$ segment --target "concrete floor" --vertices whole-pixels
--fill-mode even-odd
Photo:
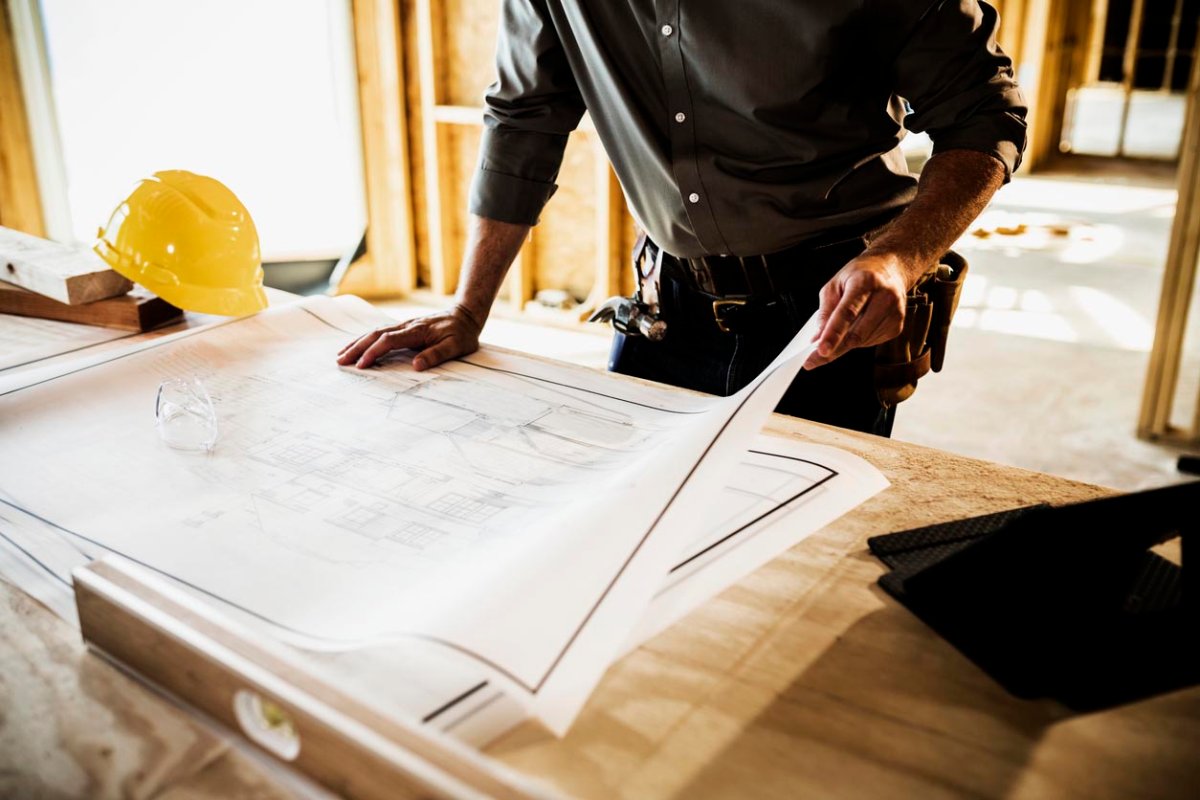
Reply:
[[[972,264],[942,373],[925,377],[917,394],[898,409],[895,438],[1125,490],[1161,485],[1186,478],[1174,469],[1178,450],[1137,440],[1134,433],[1151,342],[1175,195],[1172,189],[1039,177],[1017,179],[1003,189],[973,229],[957,246]],[[484,333],[486,342],[600,368],[607,362],[608,336],[603,333],[550,328],[493,316]],[[1182,392],[1184,399],[1196,398],[1195,376],[1200,375],[1200,354],[1191,346],[1185,360],[1190,390]],[[428,310],[410,302],[383,306],[397,316],[411,316]],[[1188,342],[1200,342],[1194,328]]]

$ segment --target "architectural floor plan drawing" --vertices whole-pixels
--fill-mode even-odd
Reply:
[[[741,412],[755,400],[753,391],[723,400],[703,398],[489,349],[431,371],[417,373],[399,356],[368,372],[336,367],[332,357],[348,337],[386,320],[362,301],[319,298],[259,316],[175,334],[138,347],[0,381],[0,547],[4,572],[66,615],[70,568],[109,553],[148,565],[263,630],[369,683],[371,674],[415,676],[393,691],[395,707],[443,726],[495,730],[484,713],[535,713],[561,731],[613,656],[667,625],[728,584],[884,487],[880,473],[844,452],[754,438],[760,424]],[[159,440],[152,413],[156,387],[170,377],[201,380],[217,409],[220,437],[210,453],[176,451]]]
[[[96,345],[138,335],[127,331],[0,313],[0,375],[7,371],[56,355],[83,350]]]

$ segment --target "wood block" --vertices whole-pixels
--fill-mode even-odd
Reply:
[[[5,313],[143,332],[183,315],[181,310],[140,287],[122,295],[79,305],[69,305],[0,280],[0,313]]]
[[[132,283],[109,267],[98,255],[87,249],[61,244],[0,226],[0,279],[69,305],[88,303],[125,294],[132,288]]]

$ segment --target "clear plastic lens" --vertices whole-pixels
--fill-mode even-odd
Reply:
[[[156,404],[156,423],[160,436],[167,445],[182,450],[207,452],[213,450],[218,437],[217,415],[211,399],[203,384],[197,378],[175,379],[164,380],[159,386]]]

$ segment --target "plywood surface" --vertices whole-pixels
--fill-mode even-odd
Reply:
[[[1035,502],[1067,502],[1105,493],[1096,487],[780,417],[773,428],[788,435],[844,448],[867,458],[887,474],[893,487],[739,583],[611,668],[568,737],[558,741],[532,724],[519,727],[486,748],[490,756],[582,797],[1191,797],[1200,780],[1200,689],[1184,691],[1101,713],[1078,716],[1051,702],[1020,701],[1011,697],[873,585],[882,569],[864,550],[869,535]],[[116,797],[127,787],[171,787],[170,796],[272,797],[270,778],[221,749],[176,711],[83,651],[70,629],[11,588],[0,587],[0,777],[0,795],[59,792]]]
[[[139,798],[155,796],[165,788],[190,783],[211,770],[219,774],[252,775],[257,771],[189,717],[84,650],[73,631],[37,603],[6,584],[0,583],[0,797],[126,797]],[[252,785],[239,779],[238,786]]]

